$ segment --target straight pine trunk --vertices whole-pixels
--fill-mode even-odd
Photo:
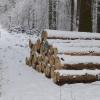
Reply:
[[[91,10],[92,0],[80,0],[80,12],[79,25],[79,31],[82,32],[92,32],[92,16],[91,12],[93,12]]]
[[[71,31],[73,31],[74,18],[74,0],[71,0]]]

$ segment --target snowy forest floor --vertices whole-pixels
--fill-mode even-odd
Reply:
[[[31,36],[26,34],[22,34],[10,33],[7,32],[1,28],[0,29],[0,100],[100,100],[100,82],[96,82],[89,84],[75,84],[67,85],[69,84],[64,85],[61,87],[58,86],[53,83],[52,80],[45,78],[44,75],[41,74],[37,72],[33,69],[25,65],[25,57],[30,54],[29,53],[28,42],[29,38],[30,38],[35,42],[37,38],[36,36]]]

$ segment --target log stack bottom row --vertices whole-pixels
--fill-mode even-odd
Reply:
[[[70,84],[75,83],[89,83],[93,82],[98,81],[100,80],[100,71],[92,70],[86,70],[86,72],[84,72],[84,70],[55,70],[54,73],[53,79],[54,83],[59,84],[57,85],[62,85],[66,83]],[[64,73],[62,72],[64,71]]]
[[[99,81],[100,79],[100,73],[99,68],[100,70],[100,64],[94,64],[90,63],[86,64],[83,63],[79,64],[63,64],[62,62],[63,58],[60,58],[58,55],[58,49],[54,47],[52,46],[54,45],[49,44],[47,40],[48,36],[48,33],[47,32],[43,32],[41,36],[41,39],[38,39],[36,43],[33,44],[31,40],[29,40],[30,56],[28,57],[26,57],[26,64],[39,72],[44,73],[46,77],[51,78],[52,78],[53,82],[59,85],[62,85],[66,83],[70,84],[75,83],[90,83],[95,81]],[[85,71],[83,70],[86,69]],[[96,70],[97,69],[99,70]]]

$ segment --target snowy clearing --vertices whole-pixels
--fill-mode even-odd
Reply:
[[[60,89],[61,91],[61,99],[64,100],[100,100],[100,82],[96,82],[91,84],[75,84],[69,85],[67,84],[61,87],[58,86],[54,84],[51,80],[44,77],[45,76],[41,74],[32,69],[25,65],[25,57],[29,54],[28,41],[30,37],[33,41],[36,41],[37,37],[35,36],[31,36],[24,34],[18,34],[14,33],[10,34],[2,29],[0,29],[1,33],[0,42],[0,100],[60,100]]]

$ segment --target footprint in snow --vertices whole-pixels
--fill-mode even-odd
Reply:
[[[11,49],[11,46],[8,46],[9,49]]]
[[[17,44],[15,46],[23,47],[25,46]]]
[[[20,76],[23,74],[19,73],[17,74]]]
[[[22,61],[23,60],[19,60],[20,64]]]
[[[0,91],[0,96],[1,98],[2,94]]]

